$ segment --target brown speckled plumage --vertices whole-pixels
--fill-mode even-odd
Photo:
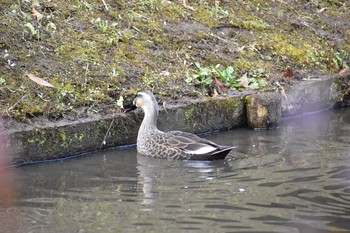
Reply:
[[[233,147],[229,146],[220,146],[215,143],[205,139],[203,139],[193,134],[179,131],[163,132],[157,129],[157,120],[159,108],[156,100],[152,92],[146,91],[140,91],[133,102],[133,105],[143,109],[145,115],[139,130],[137,140],[137,150],[140,154],[157,158],[181,159],[190,160],[212,160],[225,158],[226,156]]]

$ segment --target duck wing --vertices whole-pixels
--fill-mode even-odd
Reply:
[[[171,131],[167,133],[169,136],[167,142],[170,147],[175,147],[180,149],[187,154],[192,155],[190,159],[208,160],[225,158],[226,156],[233,147],[229,146],[220,146],[215,143],[205,139],[199,137],[193,134],[185,132],[177,131]]]
[[[202,138],[194,134],[186,132],[178,131],[170,131],[166,133],[176,136],[183,137],[189,139],[194,142],[208,144],[214,146],[218,146],[217,144],[213,142]]]

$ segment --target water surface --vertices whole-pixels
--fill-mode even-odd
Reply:
[[[16,169],[16,180],[20,183],[19,200],[15,207],[0,209],[0,214],[5,217],[0,218],[0,232],[48,232],[237,232],[304,232],[319,233],[350,232],[350,110],[344,110],[337,112],[328,112],[283,121],[277,130],[269,131],[254,131],[247,129],[237,129],[210,135],[209,139],[221,144],[236,145],[236,149],[230,153],[226,160],[209,162],[171,161],[137,156],[135,148],[107,151],[70,161],[23,166]]]

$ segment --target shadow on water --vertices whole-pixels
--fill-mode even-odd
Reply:
[[[16,180],[21,184],[20,197],[15,207],[0,209],[1,213],[11,213],[16,217],[18,232],[193,232],[293,232],[324,233],[347,232],[350,228],[350,113],[348,109],[341,112],[329,112],[283,121],[279,129],[272,131],[254,131],[247,129],[237,129],[207,136],[218,143],[238,146],[226,160],[208,162],[192,161],[173,161],[149,158],[137,155],[135,148],[101,152],[91,156],[70,161],[27,166],[16,168]],[[7,232],[1,227],[5,225],[0,220],[0,231]]]

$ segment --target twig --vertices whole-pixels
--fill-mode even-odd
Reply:
[[[101,144],[100,149],[105,145],[106,145],[106,139],[114,122],[115,118],[114,114],[113,117],[108,129]]]
[[[20,100],[19,100],[13,105],[7,109],[9,111],[13,109],[20,101],[28,96],[26,93],[24,96],[22,96]]]
[[[275,84],[280,88],[280,92],[281,94],[285,99],[286,100],[288,101],[288,98],[283,87],[279,84],[280,83],[276,81]]]
[[[107,5],[105,1],[106,0],[102,0],[103,3],[107,11],[109,10]]]
[[[168,114],[168,112],[166,106],[166,101],[163,102],[163,107],[164,111]]]

